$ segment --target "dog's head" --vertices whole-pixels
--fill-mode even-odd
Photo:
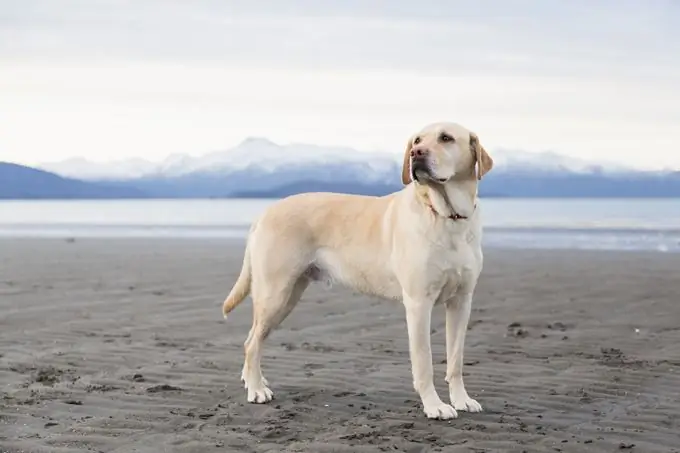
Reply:
[[[481,180],[484,175],[490,171],[493,165],[493,160],[481,145],[477,136],[460,125],[453,123],[435,123],[427,126],[409,139],[404,156],[402,172],[402,181],[405,186],[412,181],[424,184],[433,183],[443,184],[453,179],[474,177],[476,168],[476,179]]]

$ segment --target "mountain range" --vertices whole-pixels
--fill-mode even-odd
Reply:
[[[401,154],[364,152],[349,148],[316,146],[307,144],[278,145],[264,138],[249,138],[232,149],[209,153],[201,156],[173,155],[158,163],[139,159],[99,163],[79,158],[42,164],[35,168],[0,162],[0,198],[173,198],[280,197],[307,191],[327,191],[379,195],[400,190]],[[480,186],[480,195],[490,197],[680,197],[680,172],[666,171],[642,171],[608,163],[580,160],[550,152],[533,153],[516,150],[493,150],[494,168]]]
[[[99,199],[122,198],[140,198],[146,195],[133,186],[118,186],[100,182],[81,181],[77,179],[63,177],[50,172],[11,163],[0,162],[0,199]]]

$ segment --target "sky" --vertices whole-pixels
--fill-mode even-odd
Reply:
[[[571,156],[652,169],[680,167],[680,2],[669,0],[411,0],[263,0],[235,1],[213,0],[0,0],[0,160],[34,165],[78,156],[97,161],[137,158],[159,160],[176,153],[198,155],[234,146],[250,136],[265,137],[283,145],[296,142],[348,146],[361,150],[402,153],[408,137],[430,121],[455,121],[476,132],[487,150],[553,151]]]

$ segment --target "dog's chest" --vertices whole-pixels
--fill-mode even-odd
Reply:
[[[473,289],[481,269],[481,252],[472,247],[467,243],[463,243],[454,248],[442,250],[440,253],[436,253],[431,256],[431,261],[432,271],[439,273],[443,284],[440,298],[445,300],[457,294],[469,292]]]

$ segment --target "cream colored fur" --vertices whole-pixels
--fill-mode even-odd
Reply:
[[[260,367],[264,340],[290,313],[311,281],[325,280],[339,283],[362,293],[402,301],[405,310],[414,387],[422,401],[425,414],[430,418],[449,419],[457,417],[457,410],[482,411],[481,405],[469,396],[463,382],[463,350],[473,295],[483,264],[481,244],[482,228],[477,190],[478,180],[491,169],[493,162],[473,133],[456,123],[435,123],[427,126],[409,139],[404,158],[403,189],[390,195],[379,197],[324,193],[308,193],[287,197],[270,206],[252,226],[247,242],[242,271],[223,308],[224,317],[251,292],[253,300],[253,324],[245,343],[245,361],[242,374],[249,402],[266,403],[274,397]],[[447,381],[449,385],[450,404],[443,402],[435,391],[430,338],[431,312],[436,303],[445,305],[446,319]],[[411,182],[413,154],[422,154],[430,170],[417,172],[415,182]],[[448,217],[456,213],[466,218],[454,220]]]

